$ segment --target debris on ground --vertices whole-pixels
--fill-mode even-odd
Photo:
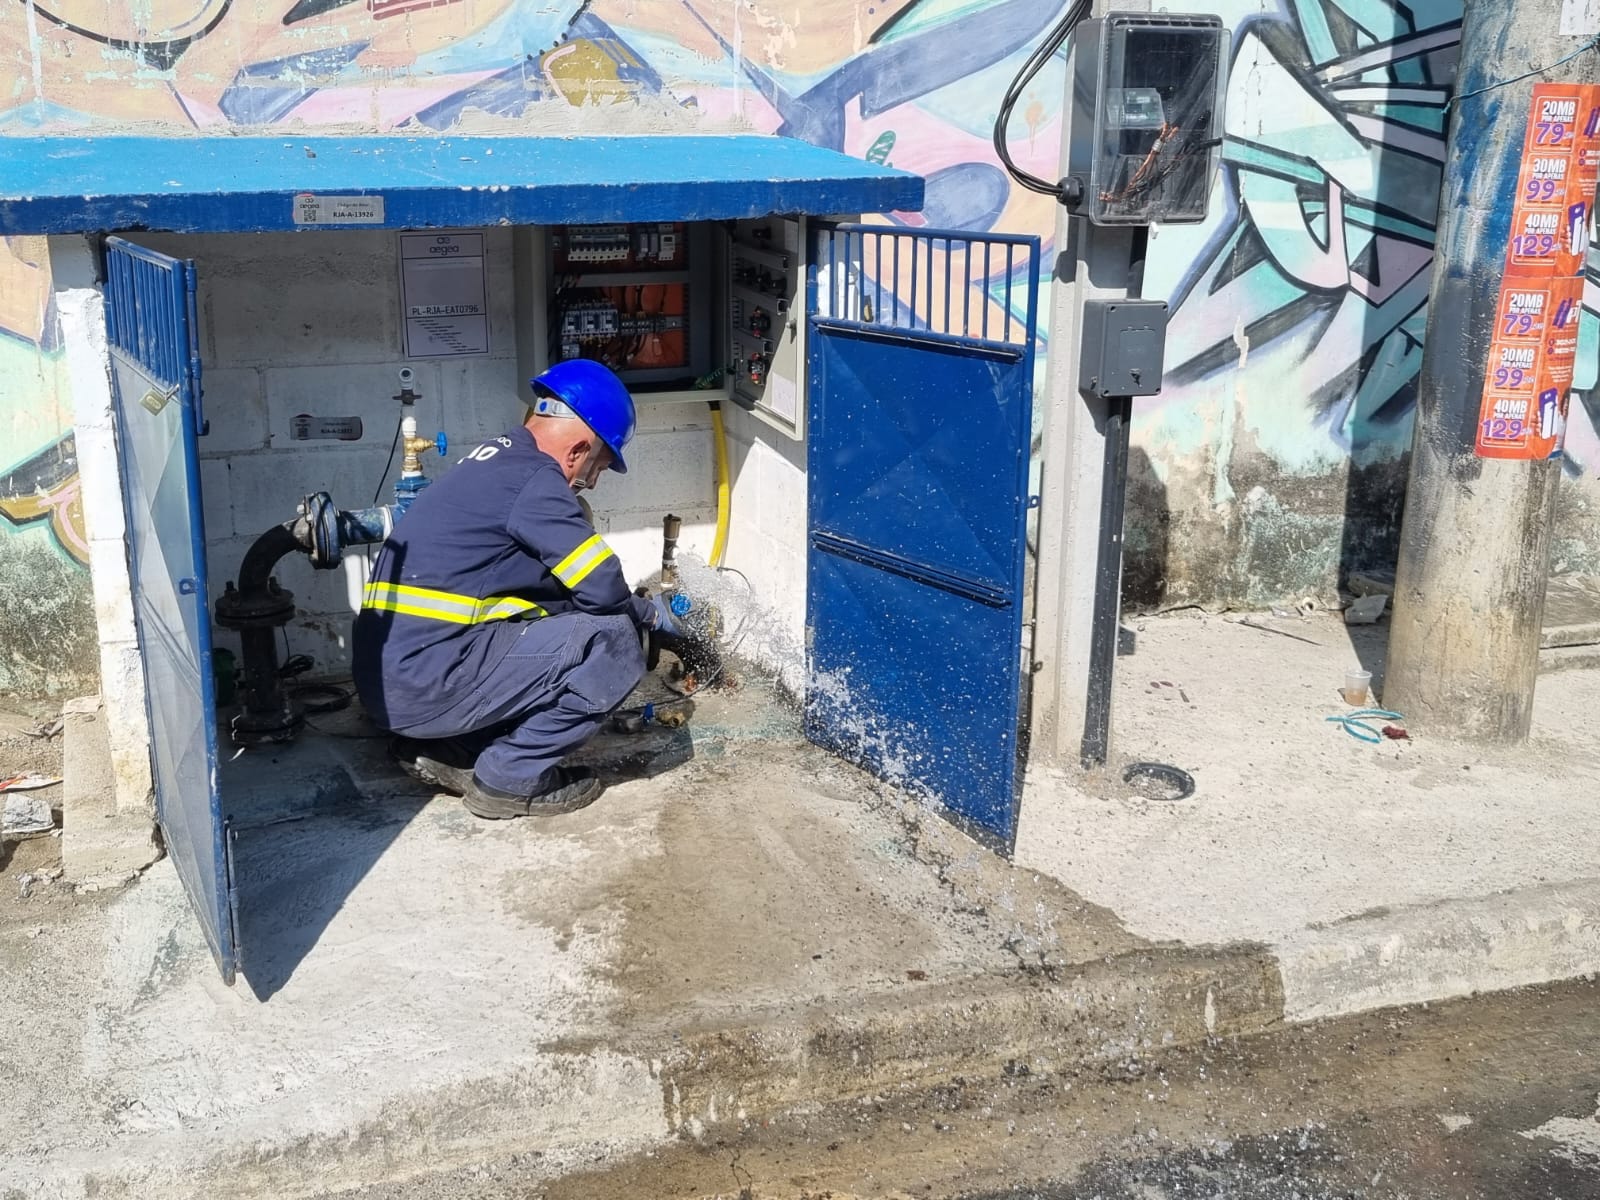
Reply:
[[[3,813],[0,817],[0,836],[7,840],[19,840],[50,834],[54,829],[54,818],[47,799],[23,794],[12,794],[5,797]]]
[[[34,885],[52,883],[61,878],[64,869],[55,867],[25,873],[19,877],[19,895],[23,900],[28,898]]]
[[[0,792],[15,792],[35,790],[56,785],[62,782],[61,778],[35,773],[27,773],[0,779]]]
[[[1311,645],[1320,647],[1322,643],[1300,635],[1252,620],[1250,616],[1246,615],[1238,618],[1229,617],[1224,619],[1231,623],[1236,624],[1259,631],[1275,634]]]
[[[1379,708],[1364,708],[1345,714],[1337,714],[1324,718],[1328,722],[1340,724],[1348,734],[1358,740],[1375,745],[1380,744],[1386,738],[1397,741],[1396,734],[1409,741],[1409,735],[1394,725],[1386,725],[1381,731],[1366,722],[1373,719],[1391,722],[1404,722],[1404,716],[1399,713]],[[1392,728],[1397,733],[1389,733]]]
[[[37,723],[32,729],[22,731],[25,736],[36,739],[49,740],[60,734],[64,726],[64,718],[59,716],[49,721]]]
[[[1345,623],[1351,625],[1376,623],[1385,612],[1389,597],[1382,593],[1375,593],[1355,599],[1345,611],[1344,616]]]

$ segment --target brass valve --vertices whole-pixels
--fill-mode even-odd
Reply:
[[[438,448],[435,440],[416,435],[403,437],[402,444],[404,453],[402,463],[402,474],[414,474],[421,471],[420,455],[427,450]]]

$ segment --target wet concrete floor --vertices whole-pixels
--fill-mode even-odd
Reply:
[[[591,1172],[541,1180],[538,1148],[530,1145],[516,1160],[402,1186],[341,1193],[367,1200],[405,1200],[423,1196],[539,1200],[724,1197],[734,1200],[817,1200],[933,1198],[948,1200],[1589,1200],[1600,1195],[1600,985],[1588,982],[1370,1015],[1061,1075],[1036,1073],[1020,1062],[995,1081],[960,1080],[917,1095],[883,1097],[785,1119],[705,1142],[690,1141],[625,1162],[597,1163]]]

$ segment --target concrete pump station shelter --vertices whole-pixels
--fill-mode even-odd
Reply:
[[[657,568],[664,515],[683,517],[685,551],[742,575],[765,632],[745,646],[804,697],[808,737],[928,795],[979,838],[1005,849],[1016,833],[1028,475],[1040,263],[1036,238],[853,220],[922,206],[923,179],[781,137],[192,138],[181,145],[134,138],[28,139],[0,199],[0,233],[46,235],[75,401],[119,827],[140,828],[148,750],[161,829],[226,978],[238,963],[229,839],[244,814],[222,767],[242,743],[293,740],[298,717],[265,732],[283,659],[308,654],[322,675],[343,670],[367,558],[352,548],[382,537],[401,449],[431,475],[522,418],[530,377],[561,357],[602,356],[634,390],[641,421],[630,473],[596,494],[596,521],[636,581]],[[215,650],[233,652],[245,733],[227,700]],[[303,544],[267,545],[299,517]]]

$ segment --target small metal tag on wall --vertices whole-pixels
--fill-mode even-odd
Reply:
[[[318,417],[311,414],[298,414],[291,419],[291,438],[298,441],[313,440],[336,440],[351,441],[360,440],[364,434],[362,420],[359,416],[343,417]]]

